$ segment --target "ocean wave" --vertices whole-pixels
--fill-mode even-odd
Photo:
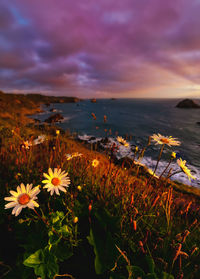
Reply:
[[[47,110],[43,110],[42,112],[37,113],[37,115],[47,115],[53,113]]]
[[[54,109],[53,107],[53,111],[48,111],[51,113],[62,113],[63,111],[59,109]]]
[[[100,142],[100,144],[103,148],[108,149],[112,147],[114,143],[117,148],[116,149],[115,155],[118,160],[127,157],[133,160],[134,156],[135,145],[130,143],[128,147],[122,145],[118,142],[116,138],[110,137],[109,136],[105,142],[105,138],[97,137],[92,136],[94,135],[89,135],[85,134],[83,135],[78,135],[78,139],[85,141],[92,144],[95,143]],[[192,174],[196,177],[196,180],[193,180],[189,181],[188,177],[182,172],[173,175],[170,179],[174,181],[178,181],[180,182],[191,186],[200,188],[200,168],[194,166],[190,164],[187,164],[188,168],[190,169]],[[157,160],[154,160],[152,157],[148,156],[144,156],[139,162],[144,165],[148,168],[154,170],[157,162]],[[163,171],[166,167],[168,163],[168,161],[164,160],[160,160],[156,173],[159,177]],[[180,171],[180,168],[176,162],[172,162],[169,167],[172,168],[172,173],[174,173]],[[168,174],[169,168],[166,173],[164,176]]]
[[[60,123],[64,123],[69,121],[69,120],[73,118],[73,116],[64,116],[63,119],[59,120]]]
[[[188,168],[191,170],[192,176],[193,174],[196,178],[196,180],[191,180],[191,183],[189,180],[186,175],[182,172],[175,174],[169,178],[174,181],[178,181],[188,185],[200,188],[200,169],[190,164],[187,164]],[[141,161],[141,163],[145,165],[153,170],[154,170],[157,162],[157,160],[154,160],[150,157],[146,157],[144,156]],[[159,163],[156,173],[159,176],[167,166],[168,162],[164,160],[161,160]],[[174,173],[180,170],[180,168],[177,164],[177,163],[174,162],[170,164],[170,170],[172,167],[172,173]],[[167,174],[169,170],[168,168],[167,172]],[[165,173],[164,177],[166,175]]]

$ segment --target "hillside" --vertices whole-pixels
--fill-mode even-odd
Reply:
[[[0,199],[1,247],[0,256],[2,279],[59,278],[75,278],[124,279],[148,278],[161,279],[198,279],[200,274],[199,209],[200,191],[189,186],[173,182],[169,179],[156,177],[148,172],[147,168],[133,163],[128,166],[124,160],[119,164],[115,164],[111,158],[109,150],[99,153],[94,146],[86,146],[78,142],[68,133],[53,125],[36,126],[29,125],[32,121],[25,116],[40,111],[40,104],[64,100],[63,97],[58,98],[35,95],[15,95],[0,93],[0,104]],[[78,100],[66,98],[66,102]],[[143,150],[135,151],[142,154]]]

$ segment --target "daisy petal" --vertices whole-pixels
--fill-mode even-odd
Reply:
[[[26,190],[25,186],[22,182],[21,185],[20,185],[22,193],[25,193],[26,191]]]
[[[17,203],[15,202],[11,202],[5,205],[5,209],[11,208],[17,205]]]
[[[15,216],[18,216],[20,213],[23,207],[21,206],[18,208],[17,209],[15,213]]]
[[[18,199],[15,197],[5,197],[4,200],[7,201],[16,201]]]
[[[62,192],[67,192],[65,188],[61,186],[58,186],[59,190],[64,191]]]
[[[10,190],[12,191],[9,191],[11,195],[13,195],[15,197],[19,196],[18,195],[18,193],[14,191]]]
[[[32,202],[35,207],[39,207],[39,205],[36,201],[32,201]]]
[[[48,174],[44,173],[43,172],[43,176],[49,180],[51,180],[51,178]]]
[[[20,186],[17,186],[17,189],[18,195],[22,193]]]
[[[26,189],[27,193],[29,193],[30,192],[32,188],[32,184],[27,184]]]
[[[58,195],[60,195],[58,187],[53,188],[55,189],[55,193]]]
[[[49,183],[49,180],[43,180],[42,183],[45,183],[43,184],[48,183]]]
[[[36,187],[32,189],[29,194],[30,196],[31,197],[37,195],[40,191],[39,187]]]
[[[54,176],[53,172],[51,168],[50,169],[49,167],[48,172],[50,176],[50,180],[51,178],[52,177]]]
[[[52,196],[54,192],[54,188],[52,189],[51,190],[50,195]]]
[[[15,215],[16,210],[22,205],[20,205],[19,204],[15,206],[12,211],[12,214]]]

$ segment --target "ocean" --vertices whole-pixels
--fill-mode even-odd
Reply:
[[[172,151],[176,152],[178,156],[187,161],[186,165],[192,170],[192,174],[198,178],[190,182],[187,178],[185,174],[181,173],[173,176],[172,179],[200,188],[200,125],[196,123],[200,121],[200,109],[180,109],[175,107],[180,100],[172,99],[97,99],[97,103],[93,103],[89,100],[85,100],[78,103],[57,104],[53,104],[49,107],[43,106],[44,112],[33,117],[43,121],[51,115],[50,109],[54,108],[56,112],[62,113],[64,120],[57,125],[63,129],[68,130],[72,133],[77,133],[81,139],[88,139],[95,136],[97,140],[105,137],[109,137],[111,141],[116,141],[117,134],[127,139],[131,146],[127,148],[120,147],[117,157],[119,158],[127,156],[133,157],[133,150],[136,145],[141,149],[147,142],[149,136],[159,133],[165,136],[171,136],[178,139],[181,143],[181,146],[170,147],[166,147],[160,163],[159,162],[158,174],[162,172],[170,157]],[[150,168],[154,168],[159,151],[160,146],[156,145],[152,143],[145,153],[142,163],[146,164]],[[179,168],[175,161],[172,165],[175,172]],[[104,123],[104,114],[108,119]],[[96,120],[95,120],[91,113],[95,114]]]

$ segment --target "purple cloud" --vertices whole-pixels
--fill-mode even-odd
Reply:
[[[96,2],[89,0],[66,1],[62,0],[57,1],[51,0],[20,0],[10,1],[2,0],[0,6],[0,80],[2,89],[6,91],[19,90],[29,92],[33,91],[70,95],[76,95],[81,97],[96,96],[109,97],[113,96],[126,97],[138,97],[143,96],[163,97],[162,92],[171,98],[170,91],[175,96],[180,96],[181,89],[184,95],[195,95],[200,85],[200,41],[199,37],[200,19],[199,15],[200,9],[200,1],[174,0],[167,1],[153,0],[126,0],[122,1],[112,0],[103,0]]]

